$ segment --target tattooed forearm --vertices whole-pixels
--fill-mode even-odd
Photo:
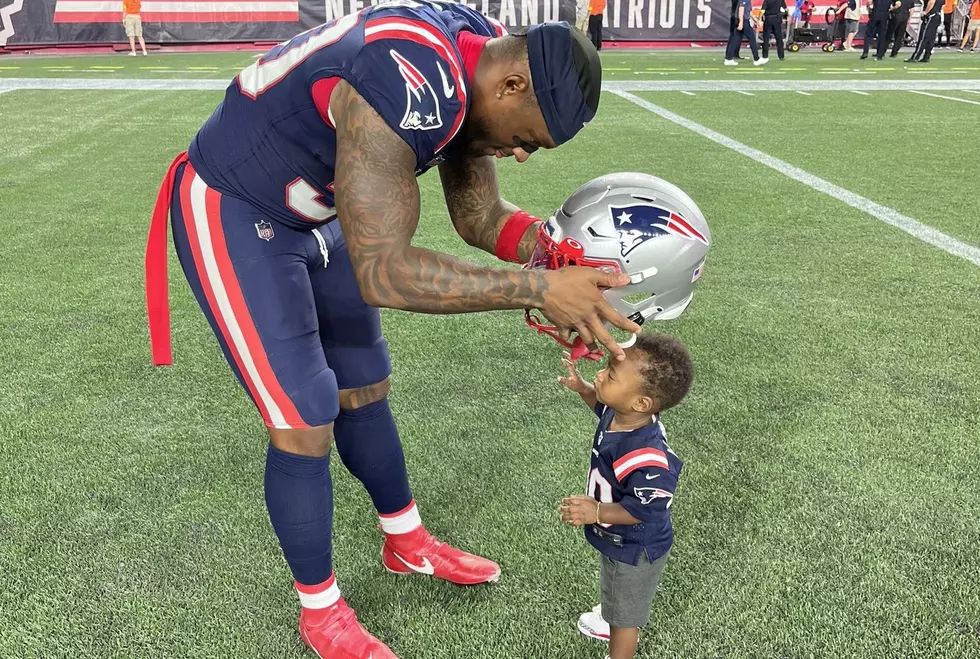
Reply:
[[[495,250],[497,239],[507,220],[519,208],[500,197],[495,165],[493,157],[488,156],[480,158],[454,158],[442,164],[439,169],[448,209],[454,226],[461,237],[470,245],[492,254]],[[527,229],[519,245],[518,254],[523,263],[528,260],[534,247],[540,223],[536,223]]]
[[[419,191],[415,175],[416,158],[410,148],[391,130],[380,116],[347,83],[340,83],[333,93],[331,107],[337,120],[337,151],[335,193],[338,216],[362,295],[369,305],[429,313],[453,313],[537,307],[543,305],[548,283],[547,275],[537,272],[483,268],[441,253],[413,247],[411,241],[418,224],[420,209]]]

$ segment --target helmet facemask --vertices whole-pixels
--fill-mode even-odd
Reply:
[[[619,263],[614,261],[589,258],[584,256],[584,247],[574,238],[567,237],[558,242],[553,239],[548,229],[551,224],[550,220],[539,228],[535,249],[524,269],[535,269],[556,270],[568,266],[593,267],[603,271],[619,274],[621,270]],[[595,360],[600,359],[604,353],[600,350],[591,351],[578,336],[571,342],[562,339],[557,326],[544,324],[539,316],[526,309],[525,314],[526,323],[538,332],[550,336],[557,342],[570,350],[573,360],[584,358]]]

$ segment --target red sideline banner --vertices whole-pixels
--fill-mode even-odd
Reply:
[[[164,44],[222,42],[282,41],[324,22],[359,10],[369,4],[378,4],[379,0],[143,0],[141,8],[144,36],[148,42]],[[23,44],[121,43],[127,41],[122,23],[122,0],[0,0],[0,46]],[[604,38],[608,40],[663,41],[715,41],[727,39],[731,0],[608,0],[604,21]],[[582,18],[586,0],[466,0],[465,4],[499,21],[512,30],[547,21],[562,20],[575,23]]]

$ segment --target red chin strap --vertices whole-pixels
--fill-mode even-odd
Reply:
[[[569,349],[570,354],[570,358],[573,362],[582,358],[597,361],[605,355],[602,350],[592,350],[582,341],[581,337],[576,336],[573,342],[569,342],[561,338],[558,330],[556,326],[547,326],[542,324],[538,316],[532,314],[530,310],[526,310],[526,321],[528,325],[540,333],[548,335],[561,345]]]

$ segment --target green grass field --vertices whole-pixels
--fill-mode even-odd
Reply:
[[[980,267],[609,92],[596,119],[574,142],[522,165],[500,164],[504,196],[537,214],[550,214],[577,185],[605,172],[631,170],[658,174],[690,192],[710,222],[714,243],[694,303],[682,318],[653,328],[680,336],[694,355],[697,381],[686,403],[663,416],[671,443],[686,464],[673,511],[676,541],[641,649],[641,657],[978,657],[980,649]],[[175,365],[161,370],[150,366],[143,297],[143,253],[150,212],[165,169],[219,102],[222,91],[183,91],[179,79],[229,79],[253,54],[225,55],[0,59],[0,320],[0,463],[0,657],[309,657],[295,630],[298,603],[265,511],[262,488],[266,435],[258,415],[232,376],[176,264],[170,260]],[[598,559],[579,531],[559,525],[555,509],[561,496],[584,491],[594,417],[554,381],[561,371],[557,346],[527,329],[519,312],[439,317],[384,311],[394,367],[392,396],[417,500],[428,528],[445,540],[496,559],[504,570],[499,585],[462,589],[421,577],[396,578],[382,570],[375,513],[359,484],[335,461],[335,565],[341,589],[365,625],[403,658],[602,658],[604,647],[577,634],[575,618],[598,601]],[[980,78],[980,56],[935,55],[930,71],[822,72],[829,67],[868,70],[855,56],[802,53],[779,68],[721,70],[719,52],[632,54],[604,53],[611,80],[786,83],[784,91],[635,90],[636,96],[969,244],[979,247],[976,140],[980,95],[955,83]],[[423,214],[417,243],[492,265],[453,234],[434,173],[423,177]],[[169,75],[142,65],[181,70],[170,91],[4,89],[13,77],[122,80]],[[877,76],[911,84],[929,77],[939,98],[904,89],[862,91],[848,86]],[[839,88],[795,93],[796,81],[839,81]]]

